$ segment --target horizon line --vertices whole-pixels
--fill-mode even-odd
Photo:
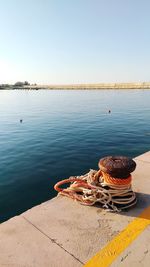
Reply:
[[[33,83],[28,82],[28,84],[23,84],[27,81],[17,81],[19,82],[13,83],[0,83],[0,85],[8,85],[13,86],[17,84],[15,83],[22,83],[22,87],[23,85],[26,86],[74,86],[91,85],[121,85],[119,84],[126,85],[124,84],[131,85],[129,84],[135,85],[139,85],[150,84],[150,81],[134,82],[104,82],[88,83],[89,82],[85,83],[41,83],[31,82]]]

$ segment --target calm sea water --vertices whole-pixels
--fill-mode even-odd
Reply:
[[[150,90],[104,90],[100,91],[96,90],[80,90],[74,91],[60,90],[48,91],[44,90],[34,91],[0,91],[0,220],[1,222],[55,196],[56,194],[53,188],[54,184],[60,179],[69,177],[71,175],[79,175],[86,172],[91,168],[97,168],[98,159],[107,155],[124,155],[134,157],[150,149]],[[111,113],[107,112],[111,109]]]

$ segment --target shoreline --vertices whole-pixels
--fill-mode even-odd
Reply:
[[[0,85],[0,90],[13,90],[17,89],[22,90],[26,89],[27,90],[43,90],[41,89],[50,90],[58,90],[56,89],[63,90],[104,90],[112,90],[117,89],[115,90],[128,89],[150,89],[150,83],[148,82],[144,82],[142,83],[108,83],[90,84],[69,84],[63,85],[65,84],[55,85],[25,85],[21,86],[11,85]]]

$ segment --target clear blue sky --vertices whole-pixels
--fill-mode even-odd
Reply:
[[[20,80],[22,81],[26,80],[32,83],[52,84],[77,83],[119,82],[150,81],[150,0],[0,0],[0,83],[13,83]]]

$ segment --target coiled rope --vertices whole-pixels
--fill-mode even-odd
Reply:
[[[54,189],[62,195],[69,197],[79,202],[84,205],[93,205],[96,203],[101,203],[104,208],[119,212],[124,209],[126,209],[136,204],[137,200],[136,199],[136,194],[132,190],[131,183],[132,179],[131,175],[125,179],[121,179],[112,177],[108,174],[101,171],[102,170],[95,171],[97,170],[90,170],[89,172],[81,176],[73,176],[68,179],[62,180],[55,184]],[[70,186],[64,189],[59,186],[67,183],[71,183]]]

